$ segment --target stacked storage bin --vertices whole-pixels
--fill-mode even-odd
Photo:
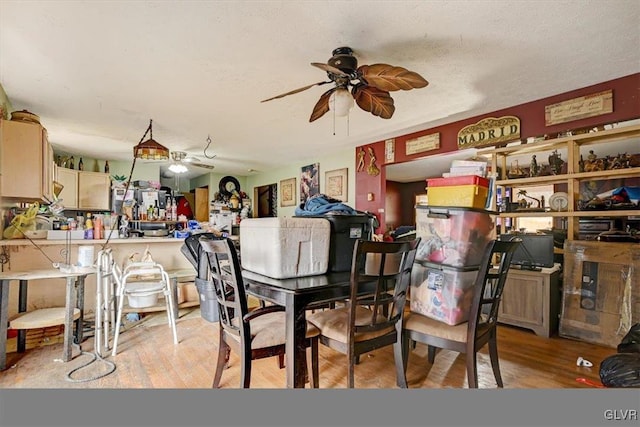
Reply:
[[[454,326],[468,320],[468,315],[473,296],[473,287],[486,244],[496,236],[492,217],[493,213],[484,209],[488,193],[489,180],[478,176],[429,179],[427,188],[428,206],[416,206],[416,237],[422,238],[416,257],[416,263],[412,271],[410,310]]]

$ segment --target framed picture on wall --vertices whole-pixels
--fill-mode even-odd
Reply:
[[[313,163],[315,164],[308,165],[301,168],[300,197],[300,202],[305,203],[308,198],[315,195],[320,193],[319,180],[319,163]]]
[[[296,203],[296,178],[295,177],[287,179],[280,181],[280,188],[281,200],[280,207],[294,206]]]
[[[347,202],[348,194],[348,168],[339,169],[325,172],[325,189],[324,193],[328,196],[342,201],[343,202]]]

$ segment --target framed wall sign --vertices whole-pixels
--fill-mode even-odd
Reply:
[[[294,206],[296,203],[296,179],[295,177],[283,180],[280,181],[280,190],[281,200],[280,207]]]
[[[346,202],[348,197],[348,168],[344,168],[325,172],[325,190],[324,192],[327,196]]]

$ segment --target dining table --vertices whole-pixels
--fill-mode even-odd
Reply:
[[[286,321],[285,367],[286,371],[286,388],[304,388],[306,379],[306,347],[305,343],[306,327],[306,312],[310,307],[320,303],[329,303],[347,299],[350,295],[350,271],[342,272],[331,272],[319,275],[279,279],[266,276],[244,269],[242,275],[244,284],[247,293],[265,301],[285,307]]]

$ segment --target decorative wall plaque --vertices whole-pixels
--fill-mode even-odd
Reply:
[[[476,123],[466,126],[459,131],[458,136],[458,148],[461,149],[498,145],[520,139],[520,121],[518,117],[512,116],[504,116],[499,118],[490,117],[483,119]]]
[[[576,98],[547,106],[545,108],[545,125],[548,126],[580,119],[596,116],[613,112],[613,95],[612,90],[608,90],[590,95]]]
[[[407,140],[405,145],[406,155],[410,155],[426,151],[434,150],[440,148],[440,133],[435,133],[408,140]]]
[[[393,163],[395,160],[395,139],[391,138],[393,139],[389,139],[385,140],[385,162],[388,163]]]

